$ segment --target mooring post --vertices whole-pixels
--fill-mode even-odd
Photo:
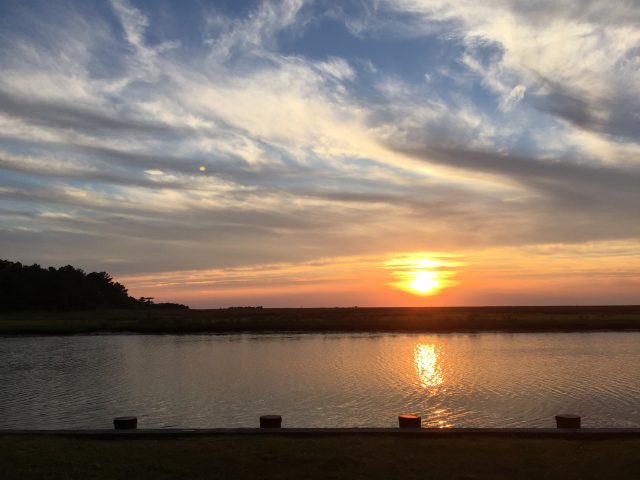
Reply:
[[[117,417],[113,419],[114,428],[118,430],[133,429],[137,428],[137,416],[124,416],[122,417]]]
[[[282,421],[282,417],[279,415],[261,415],[260,418],[260,428],[281,428]]]
[[[421,417],[417,415],[413,414],[402,414],[398,416],[399,424],[399,428],[421,428]]]
[[[555,416],[557,428],[575,428],[573,429],[581,428],[581,418],[579,415],[571,414],[559,414]]]

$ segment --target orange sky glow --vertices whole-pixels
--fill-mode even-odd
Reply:
[[[516,305],[569,304],[633,303],[640,288],[640,281],[635,274],[640,268],[640,260],[635,253],[635,244],[628,242],[603,242],[577,246],[551,245],[521,248],[488,249],[455,254],[448,252],[415,252],[391,255],[382,259],[371,256],[342,257],[297,264],[280,263],[253,268],[237,268],[158,273],[119,278],[134,295],[150,294],[160,301],[180,301],[196,307],[222,307],[240,305],[254,305],[290,307],[337,306],[460,306],[508,304]]]

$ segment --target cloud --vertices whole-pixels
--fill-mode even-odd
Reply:
[[[545,81],[545,95],[538,96],[537,107],[561,118],[582,129],[609,135],[624,140],[640,144],[640,117],[635,95],[629,96],[626,89],[603,98],[578,91],[571,91],[567,88],[556,83]]]
[[[394,147],[425,161],[463,170],[466,175],[494,175],[519,185],[522,193],[528,192],[527,204],[518,203],[513,207],[534,221],[537,229],[544,225],[548,228],[536,233],[528,232],[526,236],[531,240],[547,242],[560,241],[579,241],[591,238],[634,238],[640,234],[637,223],[628,223],[622,219],[635,217],[640,207],[640,197],[637,186],[640,181],[640,169],[636,167],[579,163],[571,159],[548,159],[525,157],[515,154],[476,150],[460,147],[431,147],[427,144],[413,146],[403,145]],[[567,237],[567,226],[573,229]]]
[[[638,123],[637,115],[640,79],[640,28],[637,2],[619,2],[614,5],[600,1],[541,1],[527,4],[509,0],[496,0],[487,2],[424,0],[388,0],[380,4],[397,13],[409,13],[421,19],[424,26],[423,31],[413,31],[414,36],[432,33],[432,25],[448,20],[449,30],[440,34],[457,36],[465,42],[467,51],[464,61],[473,71],[482,76],[485,85],[501,97],[500,104],[506,106],[521,98],[525,88],[536,100],[536,104],[548,112],[579,127],[621,137],[626,140],[637,141]],[[484,55],[489,47],[498,53],[487,59]]]
[[[320,258],[383,257],[404,251],[457,250],[637,238],[638,184],[638,39],[637,14],[630,4],[602,6],[602,2],[536,2],[536,8],[512,1],[380,1],[335,7],[300,1],[264,2],[237,11],[206,5],[182,18],[191,7],[168,3],[163,15],[141,3],[114,0],[110,5],[62,4],[37,8],[10,6],[2,30],[0,85],[0,249],[18,260],[57,264],[75,261],[87,269],[104,269],[123,275],[204,269],[220,270],[312,262]],[[352,49],[322,49],[308,33],[328,26],[338,30]]]
[[[83,131],[98,135],[104,132],[116,132],[122,134],[167,134],[175,129],[160,122],[155,122],[147,118],[127,118],[123,112],[104,112],[94,107],[90,108],[57,101],[37,100],[0,91],[0,111],[9,116],[20,119],[34,125],[42,126],[59,129],[72,129],[78,131]]]
[[[208,28],[208,37],[206,41],[210,48],[210,56],[214,57],[219,61],[224,61],[235,55],[259,55],[266,50],[274,48],[276,35],[286,29],[300,27],[300,14],[305,3],[304,0],[286,0],[279,2],[262,2],[245,17],[240,19],[231,19],[213,9],[207,10],[206,21]]]

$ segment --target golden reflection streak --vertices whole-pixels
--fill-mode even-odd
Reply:
[[[453,424],[449,422],[446,418],[450,413],[445,409],[437,409],[432,414],[435,420],[434,427],[439,428],[450,428],[454,426]]]
[[[418,378],[421,385],[424,388],[437,386],[442,384],[444,380],[440,361],[440,354],[435,344],[418,343],[414,349],[414,361]]]

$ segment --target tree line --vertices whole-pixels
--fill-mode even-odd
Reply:
[[[0,311],[39,310],[59,310],[118,309],[143,308],[172,308],[187,309],[187,306],[174,303],[154,303],[151,297],[134,298],[129,295],[125,286],[117,282],[106,272],[96,272],[86,273],[81,269],[68,265],[58,268],[50,267],[44,268],[37,264],[27,265],[6,260],[0,260]]]

